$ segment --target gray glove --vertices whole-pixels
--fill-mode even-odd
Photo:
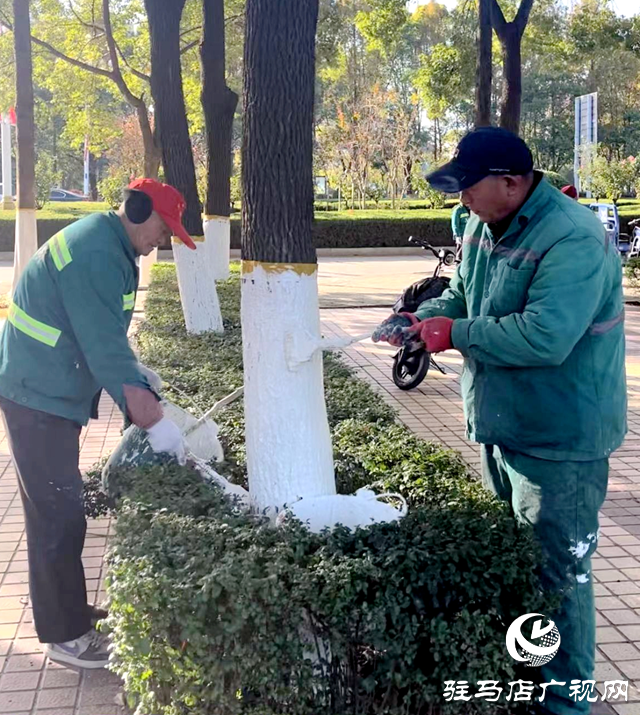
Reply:
[[[138,365],[138,370],[142,373],[147,380],[152,390],[158,394],[161,394],[162,390],[163,382],[161,377],[154,371],[140,363]]]
[[[376,342],[383,341],[388,342],[393,333],[399,336],[401,329],[409,327],[413,324],[410,319],[401,315],[393,314],[381,323],[374,331],[372,335],[372,341]]]

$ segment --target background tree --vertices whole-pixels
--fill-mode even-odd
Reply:
[[[13,0],[13,17],[16,77],[17,152],[17,201],[13,285],[14,290],[27,263],[37,250],[36,194],[35,173],[35,133],[30,24],[28,0]]]
[[[233,122],[239,96],[226,85],[225,36],[224,0],[203,0],[203,32],[200,50],[202,69],[202,87],[201,98],[205,122],[207,183],[205,205],[205,240],[213,242],[214,277],[221,279],[229,276],[230,224],[230,181],[232,165]]]
[[[117,22],[113,22],[109,0],[101,0],[100,4],[92,0],[69,4],[58,0],[39,0],[36,20],[32,29],[34,45],[44,50],[53,57],[73,67],[74,75],[78,77],[78,70],[106,79],[116,87],[121,96],[135,111],[145,146],[145,175],[157,178],[161,155],[155,140],[144,95],[149,81],[148,74],[136,67],[135,63],[146,56],[148,65],[148,38],[146,34],[146,23],[140,23],[141,7],[138,2],[129,2],[120,6]],[[3,24],[10,27],[10,21],[3,12],[0,17]]]
[[[155,107],[156,130],[162,151],[163,164],[166,181],[182,193],[188,205],[182,220],[189,234],[199,236],[203,234],[200,203],[198,195],[195,170],[182,84],[180,30],[180,23],[185,0],[144,0],[148,18],[151,50],[151,90]]]
[[[476,83],[475,127],[489,126],[491,122],[492,70],[492,44],[493,28],[491,20],[491,0],[478,0],[478,53]]]
[[[503,61],[503,91],[500,114],[500,126],[519,134],[522,90],[522,56],[521,52],[522,40],[533,4],[533,0],[521,0],[519,8],[513,21],[507,22],[500,6],[497,0],[490,0],[492,23],[502,47]]]

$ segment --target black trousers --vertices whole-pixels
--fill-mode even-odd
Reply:
[[[24,510],[28,550],[30,595],[36,632],[42,643],[58,643],[76,639],[91,629],[82,556],[86,530],[82,493],[82,479],[79,469],[79,447],[80,425],[70,420],[26,407],[0,397],[0,403],[11,453],[16,467],[20,492]]]

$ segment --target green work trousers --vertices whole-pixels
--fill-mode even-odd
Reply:
[[[552,614],[546,614],[555,621],[561,636],[561,645],[555,657],[547,664],[539,668],[540,682],[565,682],[567,686],[548,686],[541,708],[555,715],[570,715],[589,712],[590,704],[587,699],[577,700],[570,696],[571,681],[593,680],[595,653],[595,607],[590,559],[597,547],[598,533],[598,512],[605,499],[608,479],[608,459],[585,462],[555,462],[536,458],[495,446],[482,445],[482,473],[484,486],[502,500],[509,503],[517,520],[532,525],[543,549],[545,560],[541,575],[543,588],[552,590],[565,589],[561,606]]]

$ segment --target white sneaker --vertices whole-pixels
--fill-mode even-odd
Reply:
[[[95,669],[104,668],[108,665],[109,657],[108,647],[109,643],[108,638],[94,629],[92,629],[78,639],[62,643],[46,644],[43,652],[54,662],[83,669]]]

